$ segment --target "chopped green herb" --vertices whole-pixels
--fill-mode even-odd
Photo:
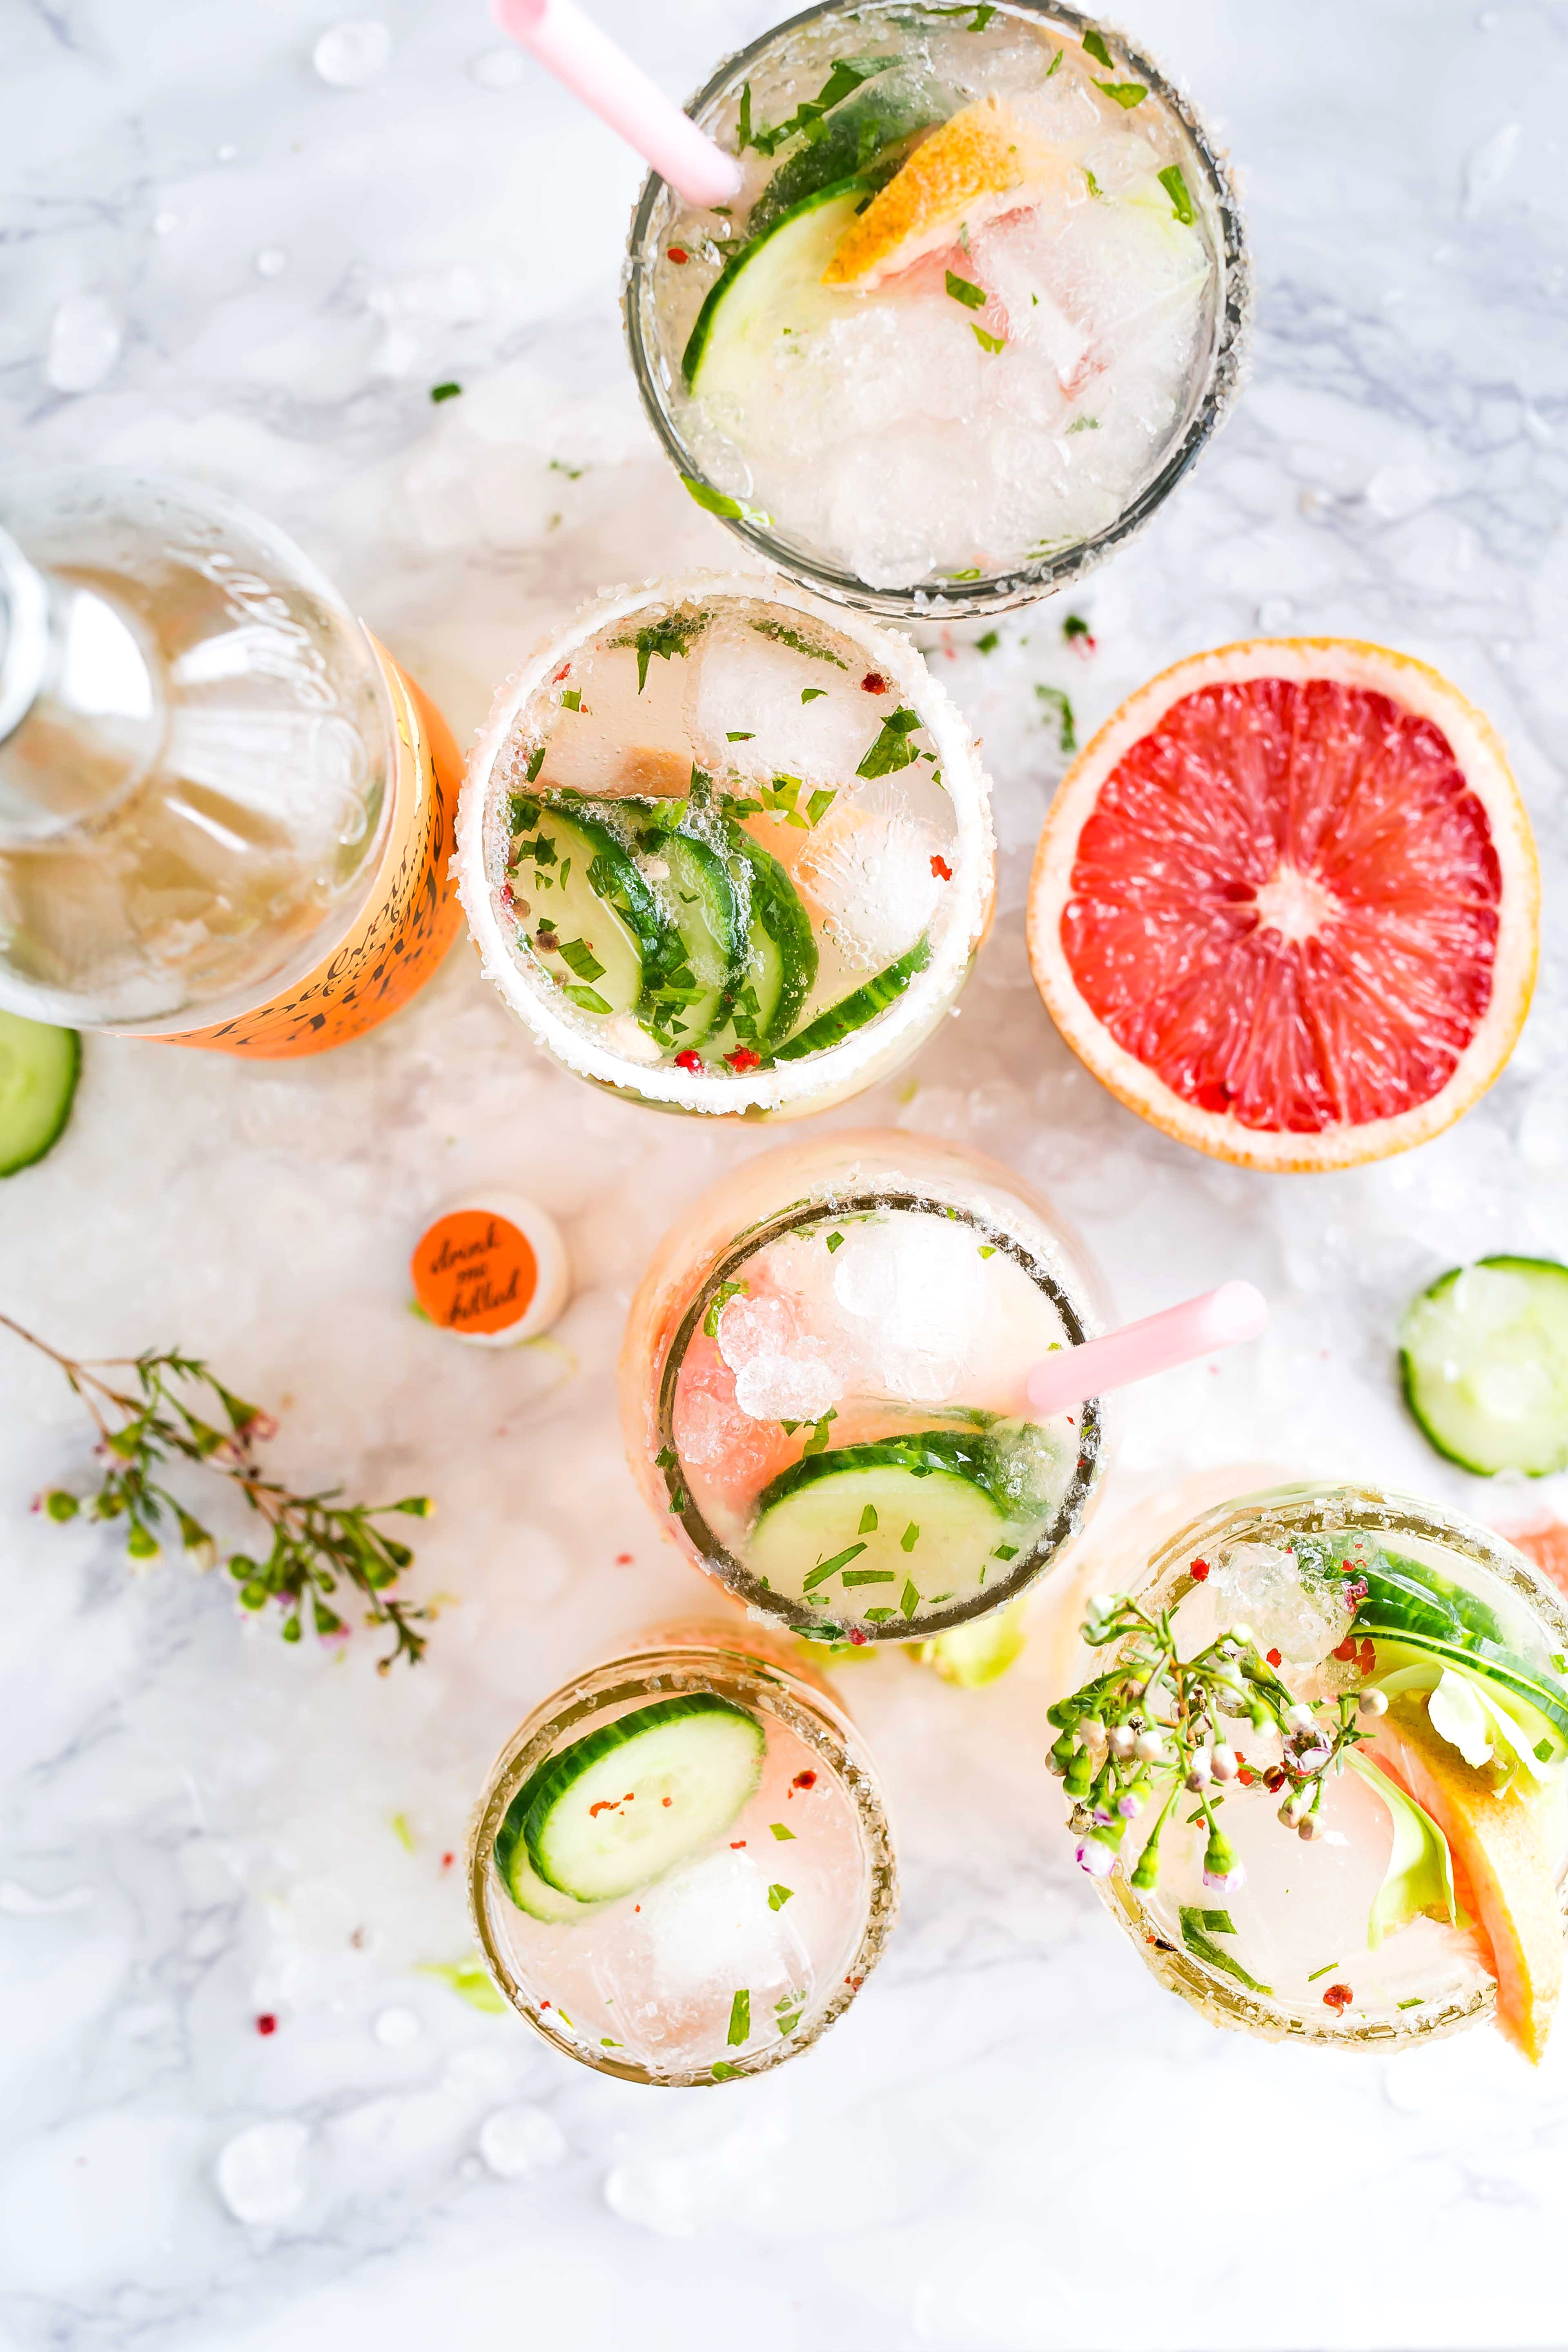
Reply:
[[[775,1822],[769,1825],[774,1840],[795,1842],[795,1833],[781,1822]]]
[[[618,2048],[624,2046],[621,2042],[609,2037],[600,2037],[600,2046],[606,2048]]]
[[[863,1535],[877,1531],[879,1525],[879,1515],[875,1506],[868,1504],[863,1509],[858,1533]]]
[[[878,736],[855,772],[861,777],[872,780],[896,772],[914,762],[918,753],[907,740],[921,724],[918,713],[907,708],[899,707],[882,724]]]
[[[1148,94],[1146,87],[1135,82],[1111,82],[1097,80],[1094,86],[1124,110],[1130,110],[1141,103]]]
[[[1226,1934],[1234,1935],[1237,1931],[1227,1910],[1205,1909],[1194,1915],[1203,1927],[1211,1934]]]
[[[989,4],[989,0],[981,0],[981,5],[972,6],[964,0],[964,5],[930,7],[925,13],[937,16],[951,17],[969,16],[971,20],[968,28],[973,33],[983,32],[997,12],[995,6]]]
[[[1336,1961],[1326,1965],[1312,1972],[1305,1980],[1309,1983],[1315,1981],[1323,1975],[1328,1974],[1339,1967],[1340,1963]]]
[[[1065,53],[1064,49],[1058,48],[1054,55],[1052,62],[1044,78],[1047,79],[1053,77],[1061,66]]]
[[[831,1559],[816,1566],[803,1580],[803,1591],[810,1592],[859,1556],[867,1548],[863,1542],[857,1542]]]
[[[1084,33],[1081,45],[1087,54],[1108,69],[1113,69],[1114,62],[1101,35],[1096,30],[1091,28]]]
[[[727,731],[727,740],[731,742],[740,741],[747,741],[754,740],[754,733],[740,730]]]
[[[563,692],[561,698],[562,708],[574,712],[580,712],[582,698],[580,689],[569,689]]]
[[[808,824],[814,826],[819,822],[837,797],[837,788],[821,788],[812,793],[805,812]]]
[[[750,1996],[748,1988],[734,1992],[727,2036],[728,2047],[742,2047],[750,2037]]]
[[[490,1979],[477,1955],[470,1959],[457,1963],[416,1963],[415,1972],[430,1976],[443,1982],[455,1993],[482,2013],[503,2014],[509,2005]]]
[[[773,518],[744,501],[725,494],[712,487],[683,474],[680,478],[689,494],[699,506],[719,517],[746,522],[756,528],[772,529]]]
[[[1068,429],[1068,436],[1084,432],[1100,430],[1098,418],[1083,415],[1076,419]]]
[[[1173,163],[1159,172],[1158,178],[1166,190],[1177,220],[1181,225],[1190,226],[1195,225],[1196,214],[1180,167]]]
[[[1235,1979],[1249,1990],[1265,1996],[1271,1995],[1272,1989],[1258,1982],[1229,1954],[1213,1941],[1204,1924],[1208,1915],[1200,1908],[1181,1906],[1179,1911],[1182,1937],[1190,1952],[1207,1965]]]
[[[611,1014],[613,1008],[609,1002],[589,986],[568,983],[563,986],[563,992],[568,1000],[590,1013],[602,1016]]]
[[[712,2063],[710,2070],[712,2079],[716,2081],[723,2081],[739,2078],[740,2069],[727,2062],[720,2061]]]
[[[1065,756],[1076,751],[1076,730],[1071,702],[1065,690],[1053,686],[1037,685],[1036,690],[1037,696],[1056,717],[1058,729],[1058,748]]]
[[[1424,1997],[1411,1997],[1397,2003],[1397,2008],[1401,2011],[1414,2007],[1426,2005]]]
[[[900,1598],[900,1607],[907,1622],[912,1618],[920,1605],[920,1596],[912,1580],[906,1580]]]
[[[724,1307],[730,1299],[737,1296],[749,1295],[749,1285],[744,1281],[726,1281],[720,1284],[703,1318],[702,1331],[707,1338],[716,1340],[718,1337],[719,1322]]]
[[[809,703],[811,699],[823,698],[826,694],[826,689],[812,688],[805,688],[801,691],[801,701],[803,705]]]
[[[981,569],[976,566],[951,572],[948,576],[954,583],[977,581],[982,577]]]
[[[557,458],[552,458],[549,462],[549,470],[559,472],[572,479],[581,478],[587,469],[584,467],[574,467]]]
[[[945,272],[946,290],[949,296],[967,308],[977,310],[984,308],[988,298],[986,290],[978,285],[957,275],[950,269]]]
[[[638,697],[644,692],[650,659],[656,657],[668,661],[675,657],[684,657],[695,638],[706,625],[707,614],[674,613],[626,636],[611,640],[615,648],[636,648],[637,661]]]
[[[994,1245],[984,1244],[979,1246],[978,1254],[983,1260],[988,1259],[996,1253]]]
[[[996,649],[1001,641],[999,632],[994,629],[986,631],[976,642],[976,651],[983,655],[988,655]]]
[[[536,780],[543,762],[546,746],[542,742],[531,755],[526,771],[527,781],[531,782]]]
[[[1008,1563],[1017,1556],[1017,1547],[1003,1544],[994,1548],[993,1557]]]
[[[881,1622],[893,1616],[897,1612],[890,1607],[873,1607],[866,1610],[862,1612],[867,1622]]]
[[[812,641],[788,625],[770,618],[752,621],[748,625],[753,631],[775,642],[782,643],[807,657],[826,662],[844,670],[848,667],[839,656]]]
[[[972,324],[971,331],[983,349],[993,355],[1001,352],[1005,347],[1005,338],[990,334],[977,324]]]
[[[900,1539],[900,1548],[906,1554],[911,1551],[919,1541],[920,1530],[918,1524],[910,1522],[906,1528]]]
[[[580,939],[569,941],[560,941],[556,951],[581,981],[590,983],[603,975],[605,968],[597,960],[586,942]]]
[[[406,1853],[412,1854],[416,1850],[416,1842],[405,1814],[401,1811],[389,1816],[389,1825]]]
[[[845,1587],[895,1581],[895,1571],[878,1570],[851,1570],[845,1572],[842,1580]]]
[[[835,1253],[843,1244],[844,1236],[841,1232],[835,1231],[826,1237],[826,1245],[829,1254]]]
[[[828,1444],[830,1425],[837,1417],[836,1408],[829,1408],[826,1413],[815,1423],[813,1436],[806,1442],[803,1451],[805,1455],[811,1455],[825,1451]]]
[[[1078,638],[1089,636],[1091,633],[1089,622],[1077,614],[1068,614],[1062,625],[1063,637],[1069,642]]]
[[[667,1471],[677,1466],[677,1456],[673,1450],[667,1447],[659,1452],[656,1457],[656,1466]]]
[[[779,1883],[773,1883],[768,1889],[768,1903],[771,1909],[776,1912],[793,1896],[793,1890]]]
[[[439,404],[451,398],[461,395],[462,386],[457,381],[447,381],[431,388],[430,398],[433,404]]]
[[[1087,166],[1081,166],[1090,196],[1100,201],[1107,201],[1093,172]]]

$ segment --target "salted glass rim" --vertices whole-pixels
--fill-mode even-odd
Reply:
[[[769,2071],[814,2044],[850,2006],[881,1956],[899,1913],[899,1884],[894,1842],[876,1766],[851,1719],[835,1696],[805,1676],[749,1650],[739,1633],[731,1643],[723,1640],[658,1643],[631,1650],[577,1675],[533,1709],[499,1751],[469,1822],[467,1894],[470,1918],[488,1974],[509,2006],[563,2054],[619,2079],[655,2087],[705,2088],[732,2077],[714,2077],[710,2065],[658,2072],[560,2032],[520,1984],[489,1923],[489,1900],[509,1900],[496,1886],[491,1851],[508,1804],[527,1778],[551,1754],[563,1734],[586,1725],[607,1708],[673,1689],[707,1688],[755,1714],[773,1715],[821,1756],[852,1801],[867,1870],[865,1916],[856,1952],[830,1997],[805,2013],[789,2037],[733,2062],[734,2077],[749,2078]]]
[[[1442,1544],[1495,1577],[1550,1627],[1562,1649],[1568,1649],[1568,1611],[1556,1589],[1503,1537],[1441,1504],[1358,1481],[1302,1480],[1251,1492],[1213,1507],[1162,1541],[1131,1591],[1146,1606],[1174,1607],[1198,1586],[1184,1569],[1194,1552],[1231,1542],[1255,1540],[1261,1530],[1318,1533],[1332,1528],[1401,1535]],[[1101,1900],[1156,1978],[1219,2026],[1253,2032],[1265,2039],[1320,2042],[1384,2053],[1467,2030],[1496,2011],[1495,1985],[1399,2019],[1356,2024],[1326,2017],[1321,2021],[1296,2017],[1272,2000],[1261,2000],[1176,1947],[1150,1942],[1154,1924],[1124,1873],[1094,1882]],[[1568,1878],[1559,1884],[1559,1906],[1568,1933]]]
[[[1234,404],[1246,370],[1254,302],[1253,266],[1230,170],[1193,105],[1149,58],[1112,26],[1055,0],[994,0],[994,14],[1042,18],[1081,37],[1085,29],[1106,32],[1124,63],[1182,125],[1202,173],[1211,239],[1221,278],[1204,390],[1176,446],[1110,525],[1066,549],[974,580],[880,588],[796,546],[779,531],[737,516],[719,515],[725,528],[801,584],[833,603],[889,618],[962,619],[1010,611],[1068,585],[1097,567],[1142,530],[1193,465]],[[622,310],[633,373],[647,419],[665,453],[681,477],[724,496],[682,438],[662,396],[653,316],[653,283],[658,255],[654,219],[668,182],[650,170],[634,211],[622,275]],[[896,13],[900,0],[818,0],[723,59],[684,109],[696,121],[774,45],[826,17]]]

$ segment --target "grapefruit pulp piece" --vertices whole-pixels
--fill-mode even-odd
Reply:
[[[1497,2015],[1500,2031],[1535,2064],[1542,2056],[1563,1980],[1563,1922],[1544,1842],[1536,1784],[1500,1794],[1434,1729],[1422,1701],[1409,1695],[1394,1698],[1378,1724],[1372,1753],[1437,1823],[1450,1844],[1458,1897],[1477,1920],[1482,1960],[1497,1980]]]
[[[1390,650],[1352,640],[1255,640],[1192,657],[1143,687],[1105,724],[1062,782],[1043,830],[1031,885],[1028,950],[1039,991],[1068,1045],[1123,1102],[1168,1133],[1215,1156],[1276,1171],[1342,1167],[1405,1149],[1442,1130],[1478,1097],[1505,1063],[1527,1012],[1536,958],[1539,884],[1531,832],[1500,745],[1486,719],[1436,670]]]
[[[1037,204],[1049,182],[1065,178],[1065,164],[1048,145],[994,93],[957,112],[923,140],[892,178],[846,227],[823,273],[823,285],[867,289],[952,243],[962,226],[974,227],[1000,214]]]

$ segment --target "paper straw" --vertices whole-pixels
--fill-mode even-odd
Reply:
[[[1030,1409],[1044,1418],[1077,1405],[1088,1399],[1204,1357],[1218,1349],[1258,1337],[1267,1323],[1268,1304],[1261,1293],[1248,1282],[1230,1281],[1216,1289],[1079,1346],[1053,1352],[1027,1374],[1025,1391]]]
[[[497,26],[531,52],[691,204],[710,206],[737,194],[742,178],[738,162],[717,146],[572,0],[491,0]]]

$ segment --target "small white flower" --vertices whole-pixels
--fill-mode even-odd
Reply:
[[[1238,1892],[1247,1883],[1246,1866],[1237,1862],[1228,1872],[1223,1874],[1204,1870],[1203,1882],[1205,1888],[1226,1893]]]
[[[1210,1759],[1213,1774],[1217,1780],[1229,1780],[1235,1778],[1240,1770],[1241,1760],[1236,1750],[1227,1745],[1223,1744],[1215,1746]]]
[[[1163,1763],[1167,1760],[1167,1753],[1163,1735],[1158,1730],[1149,1729],[1139,1734],[1134,1743],[1133,1754],[1139,1761],[1153,1764]]]
[[[1388,1701],[1384,1693],[1375,1688],[1369,1688],[1361,1693],[1357,1700],[1358,1711],[1364,1717],[1374,1718],[1380,1717],[1387,1711]]]
[[[1310,1732],[1317,1728],[1317,1718],[1312,1707],[1301,1702],[1296,1702],[1286,1711],[1285,1721],[1290,1730]]]
[[[1110,1730],[1108,1736],[1110,1749],[1118,1759],[1126,1759],[1133,1755],[1137,1736],[1132,1727],[1126,1725],[1119,1725]]]
[[[1089,1836],[1080,1841],[1076,1849],[1076,1858],[1080,1868],[1092,1878],[1099,1879],[1110,1875],[1117,1858],[1112,1849],[1102,1841]]]

